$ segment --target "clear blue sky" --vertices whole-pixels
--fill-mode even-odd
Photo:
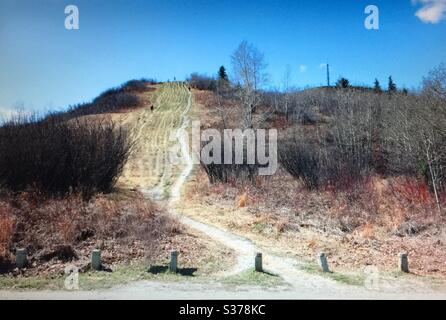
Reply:
[[[19,106],[36,110],[60,109],[68,105],[89,100],[105,89],[119,84],[131,78],[152,77],[159,80],[182,79],[192,72],[215,73],[220,65],[230,66],[230,54],[243,39],[254,43],[265,55],[271,77],[270,86],[279,85],[287,63],[291,66],[293,84],[299,87],[319,85],[325,83],[325,71],[319,66],[328,60],[332,68],[332,80],[344,75],[355,84],[372,84],[377,77],[384,86],[389,75],[393,75],[395,82],[400,86],[414,87],[419,85],[422,77],[430,69],[446,59],[446,21],[441,18],[446,6],[445,0],[420,0],[415,4],[410,0],[377,1],[373,0],[315,1],[306,0],[274,1],[250,0],[229,1],[197,0],[87,0],[28,0],[0,0],[0,112]],[[64,28],[64,7],[69,4],[76,4],[80,11],[80,30],[69,31]],[[371,3],[380,8],[380,30],[372,31],[364,29],[365,7]],[[435,6],[422,15],[415,13],[430,3]]]

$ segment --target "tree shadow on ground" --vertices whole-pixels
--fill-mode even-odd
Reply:
[[[181,268],[179,269],[178,270],[178,274],[179,274],[183,276],[191,276],[191,277],[195,276],[194,273],[199,269],[195,268]]]
[[[195,268],[178,268],[176,273],[182,276],[191,276],[191,277],[195,276],[194,273],[199,269]],[[160,265],[154,265],[156,266],[151,266],[148,271],[149,273],[156,274],[164,273],[168,272],[168,266]]]
[[[275,277],[279,277],[280,276],[276,274],[269,271],[264,270],[262,271],[258,272],[269,276]]]
[[[0,257],[0,274],[6,274],[12,272],[13,272],[16,267],[16,264],[8,260],[2,260]]]

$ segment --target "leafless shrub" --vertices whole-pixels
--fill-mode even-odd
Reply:
[[[316,124],[319,120],[319,118],[313,109],[309,108],[306,108],[302,110],[299,115],[299,120],[300,120],[302,124]]]
[[[147,90],[147,85],[150,84],[152,85],[157,83],[156,80],[150,79],[143,79],[145,78],[138,80],[130,80],[121,85],[121,90],[125,92],[143,92]]]
[[[336,90],[333,88],[321,88],[317,89],[312,89],[294,93],[293,96],[292,113],[294,114],[294,118],[297,120],[301,119],[300,117],[301,113],[308,109],[317,109],[321,113],[328,116],[332,115],[334,110],[338,107],[338,100],[336,96]]]
[[[66,120],[81,116],[106,113],[117,112],[127,109],[137,108],[142,104],[137,94],[149,90],[147,85],[158,83],[152,79],[142,79],[140,80],[130,80],[118,87],[109,89],[102,93],[91,102],[70,106],[67,112],[55,114],[53,114],[53,117],[57,117]]]
[[[362,171],[370,170],[372,159],[372,137],[374,121],[373,116],[373,102],[372,95],[367,93],[360,93],[353,91],[346,90],[336,91],[336,96],[338,102],[333,114],[333,119],[330,130],[334,138],[334,147],[338,156],[340,161],[347,164],[348,168],[355,174],[360,175]]]
[[[211,183],[221,182],[228,183],[226,182],[243,181],[249,181],[253,182],[257,174],[258,167],[256,165],[238,164],[217,164],[213,163],[209,164],[206,164],[202,162],[201,165],[205,171]]]
[[[337,108],[337,104],[336,91],[332,89],[323,88],[319,89],[313,89],[300,91],[298,90],[290,90],[286,92],[280,92],[279,90],[271,91],[266,91],[261,93],[261,101],[260,105],[278,115],[283,115],[290,123],[303,124],[315,124],[321,121],[320,115],[332,115],[333,111]]]
[[[224,148],[222,144],[221,153],[221,157],[220,161],[211,163],[205,163],[201,160],[201,166],[205,171],[211,183],[222,182],[226,183],[233,181],[249,181],[253,182],[258,173],[259,164],[247,164],[246,153],[245,153],[242,165],[235,162],[235,153],[233,149],[232,162],[228,164],[224,164],[225,154]],[[245,147],[246,150],[246,144]]]
[[[117,112],[125,109],[138,107],[140,104],[140,100],[138,96],[132,93],[117,91],[116,92],[114,88],[105,92],[98,97],[94,99],[92,103],[87,103],[71,106],[66,113],[58,114],[53,115],[66,120],[78,117],[88,115]]]
[[[197,73],[193,73],[188,77],[187,81],[188,81],[190,86],[199,90],[208,90],[213,91],[215,90],[217,86],[217,82],[215,78],[202,74]]]
[[[316,145],[297,140],[292,140],[288,141],[280,141],[278,153],[281,165],[293,176],[302,180],[305,185],[310,189],[317,189],[326,182],[327,178],[325,170],[326,168],[323,163],[321,151]]]
[[[348,172],[350,177],[363,176],[374,170],[384,174],[392,174],[414,176],[423,176],[429,184],[439,203],[439,193],[445,189],[446,177],[446,153],[443,148],[446,141],[446,110],[444,100],[432,95],[425,94],[419,95],[395,93],[391,95],[383,95],[375,93],[370,90],[352,88],[343,90],[317,91],[303,98],[304,104],[317,103],[324,101],[326,93],[336,102],[330,103],[328,126],[323,130],[316,129],[317,135],[315,145],[310,145],[295,141],[284,149],[281,156],[284,166],[294,175],[308,181],[308,185],[313,188],[328,181],[330,175],[321,168],[330,168],[337,180],[342,182],[340,172]],[[329,164],[334,161],[338,163],[335,165]],[[305,169],[311,177],[306,176]]]
[[[61,196],[71,192],[80,192],[87,198],[97,192],[107,192],[111,191],[127,159],[131,147],[127,132],[123,129],[117,126],[110,120],[105,119],[93,121],[74,119],[67,122],[53,117],[41,119],[30,117],[21,117],[11,120],[0,127],[0,187],[6,188],[13,191],[21,191],[31,188],[50,195]]]
[[[314,189],[329,185],[335,185],[339,188],[347,187],[360,180],[372,169],[372,143],[373,123],[372,102],[367,102],[369,97],[349,90],[336,91],[337,103],[332,113],[332,118],[325,134],[318,130],[315,137],[307,137],[301,132],[296,133],[295,139],[284,140],[279,143],[279,158],[284,168],[294,176],[303,180],[307,187]]]
[[[385,154],[388,157],[389,169],[396,172],[424,176],[435,194],[438,206],[440,201],[439,196],[439,192],[445,190],[446,176],[446,153],[443,148],[446,142],[446,105],[444,101],[435,97],[426,95],[418,96],[407,96],[401,95],[390,100],[391,107],[386,110],[384,117],[384,127],[386,139],[384,141]]]
[[[423,93],[434,98],[446,100],[446,64],[442,63],[436,68],[430,71],[428,75],[423,78]]]

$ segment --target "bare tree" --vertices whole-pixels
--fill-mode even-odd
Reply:
[[[211,90],[211,91],[215,90],[217,83],[216,79],[213,77],[208,76],[204,74],[200,74],[195,72],[189,76],[187,80],[190,86],[197,89],[202,90]]]
[[[441,99],[446,100],[446,64],[442,63],[436,68],[430,71],[427,76],[423,78],[423,93]]]
[[[283,77],[283,81],[284,101],[284,108],[286,120],[288,121],[288,119],[289,111],[288,113],[289,108],[291,92],[290,81],[291,83],[291,69],[290,65],[286,65],[285,72]]]
[[[392,168],[404,173],[408,172],[412,173],[421,173],[430,185],[434,194],[438,209],[441,212],[439,192],[445,190],[446,172],[446,153],[443,146],[446,141],[446,114],[443,101],[429,95],[424,95],[419,97],[413,96],[405,96],[401,95],[389,101],[393,104],[387,110],[386,115],[384,119],[386,139],[386,154],[391,157],[389,160]]]
[[[252,128],[252,113],[254,112],[260,101],[259,90],[260,86],[266,81],[266,75],[264,72],[266,65],[264,61],[264,55],[253,45],[245,41],[243,41],[233,53],[231,57],[233,72],[233,76],[236,83],[238,83],[237,90],[238,97],[242,108],[243,121],[245,128]]]
[[[341,90],[336,93],[336,98],[339,104],[334,109],[332,127],[331,131],[333,135],[335,146],[342,162],[348,163],[350,172],[359,175],[365,171],[370,171],[370,166],[372,155],[372,141],[373,123],[372,121],[373,101],[370,94],[358,94],[349,90]]]
[[[228,101],[231,89],[229,85],[226,83],[219,82],[217,86],[215,97],[216,108],[220,117],[222,122],[223,128],[227,129],[227,123],[226,119],[229,111],[229,108],[225,102]]]

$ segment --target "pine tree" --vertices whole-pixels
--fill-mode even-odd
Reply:
[[[350,85],[349,80],[345,78],[340,78],[337,82],[336,86],[340,88],[344,88],[344,89],[349,87]]]
[[[374,92],[377,93],[381,93],[382,91],[382,89],[378,80],[379,79],[375,79],[374,86]]]
[[[225,81],[229,81],[228,76],[226,72],[226,70],[224,66],[222,66],[219,68],[218,75],[219,80]]]
[[[218,73],[217,86],[216,88],[218,93],[221,97],[223,97],[227,95],[230,89],[230,84],[229,79],[224,66],[221,66],[219,69]]]
[[[392,76],[389,77],[388,88],[388,92],[391,93],[395,92],[397,91],[397,87],[396,85],[393,81]]]

